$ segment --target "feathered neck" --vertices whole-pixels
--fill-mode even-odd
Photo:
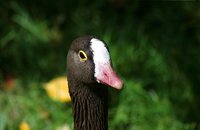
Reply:
[[[108,129],[107,118],[108,114],[107,107],[107,95],[108,91],[106,86],[100,84],[96,84],[98,83],[88,85],[84,84],[80,84],[73,82],[69,82],[69,90],[72,101],[73,110],[74,118],[74,129],[77,130],[106,130]]]

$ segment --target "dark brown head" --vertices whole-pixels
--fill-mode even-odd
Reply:
[[[115,87],[113,88],[121,89],[123,85],[123,84],[122,80],[118,77],[114,71],[113,71],[109,52],[106,44],[100,40],[92,36],[84,36],[78,38],[73,41],[68,52],[67,59],[67,73],[68,79],[72,79],[77,82],[86,84],[99,83],[105,84],[108,86]]]

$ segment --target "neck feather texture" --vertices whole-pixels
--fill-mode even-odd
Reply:
[[[77,130],[106,130],[108,129],[107,118],[108,114],[107,109],[107,92],[108,94],[107,88],[106,86],[99,84],[95,83],[97,84],[87,85],[83,85],[85,84],[80,85],[74,84],[69,84],[69,86],[74,86],[69,88],[70,95],[72,99],[72,103],[74,116],[74,129]]]

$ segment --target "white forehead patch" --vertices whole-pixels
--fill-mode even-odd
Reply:
[[[97,77],[100,73],[101,75],[101,69],[100,65],[106,64],[110,64],[110,56],[108,50],[105,46],[105,44],[101,41],[95,38],[92,38],[90,42],[91,42],[90,48],[91,46],[91,50],[93,53],[93,59],[95,66],[95,75],[93,76]]]
[[[97,39],[93,38],[92,38],[90,42],[91,42],[91,49],[93,53],[93,58],[94,62],[103,63],[109,63],[110,61],[110,56],[108,51],[106,47],[105,48],[105,44],[101,41]]]

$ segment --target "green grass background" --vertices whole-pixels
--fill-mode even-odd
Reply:
[[[45,1],[41,0],[31,0],[27,1],[23,0],[0,0],[0,7],[0,84],[0,130],[13,130],[18,129],[19,125],[23,120],[29,123],[31,130],[53,130],[67,123],[72,130],[73,126],[72,112],[70,103],[59,103],[49,98],[43,88],[43,84],[51,79],[61,75],[66,75],[66,59],[67,51],[72,40],[79,36],[88,34],[93,35],[105,41],[109,46],[114,67],[125,82],[124,90],[120,91],[109,89],[110,93],[109,104],[109,130],[200,130],[200,95],[199,97],[200,74],[200,5],[198,1],[182,2],[151,1],[111,0],[102,1],[96,0],[92,1],[86,0],[73,1],[63,0],[58,1],[54,0]],[[6,81],[6,77],[15,77],[14,88],[10,90],[3,89],[3,85]]]

